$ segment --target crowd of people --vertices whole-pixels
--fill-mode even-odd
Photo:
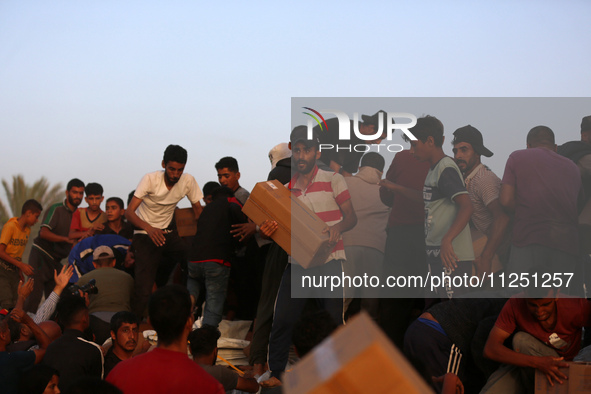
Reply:
[[[323,233],[329,249],[323,265],[305,268],[272,240],[281,223],[271,220],[256,224],[241,211],[250,195],[241,185],[237,159],[225,156],[214,165],[219,179],[201,186],[185,170],[188,152],[177,144],[166,147],[160,170],[146,174],[128,198],[127,209],[121,197],[104,198],[103,186],[74,179],[68,181],[65,200],[46,208],[33,199],[24,203],[21,214],[3,225],[0,244],[0,386],[5,393],[111,392],[137,393],[188,392],[219,393],[230,390],[279,392],[292,344],[303,354],[362,309],[370,315],[437,393],[449,390],[442,377],[455,379],[452,390],[483,393],[533,392],[533,370],[540,370],[551,384],[560,384],[567,378],[559,369],[575,358],[585,342],[583,328],[591,325],[591,308],[585,296],[591,244],[591,116],[582,118],[580,139],[557,146],[553,131],[545,126],[534,126],[524,137],[525,147],[510,154],[501,179],[481,160],[494,154],[485,147],[483,134],[470,124],[453,131],[453,158],[444,154],[444,126],[435,116],[421,116],[405,136],[411,147],[396,154],[384,177],[385,159],[378,153],[339,148],[339,122],[331,119],[314,128],[299,126],[292,130],[289,143],[281,143],[268,152],[272,168],[266,180],[277,180],[327,225]],[[379,289],[340,284],[341,296],[326,297],[320,288],[307,299],[291,295],[304,276],[345,277],[444,278],[435,286],[402,286]],[[254,321],[248,355],[251,367],[244,373],[216,366],[218,327],[223,318]],[[381,130],[386,112],[380,111],[371,116],[364,115],[355,131],[365,136],[363,144],[379,144],[388,134]],[[198,227],[194,235],[181,235],[175,219],[178,203],[187,197]],[[27,262],[21,259],[32,228],[42,215],[42,223]],[[156,330],[156,347],[140,338],[140,327],[145,324]],[[453,279],[476,276],[481,282],[478,289]],[[301,319],[316,311],[324,314],[303,324]],[[194,319],[201,319],[201,328],[194,330]]]

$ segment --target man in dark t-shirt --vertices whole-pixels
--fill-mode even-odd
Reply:
[[[139,320],[136,315],[131,312],[121,311],[112,316],[110,323],[111,325],[111,333],[112,345],[104,356],[104,377],[108,376],[109,372],[120,362],[128,359],[132,357],[137,345],[139,332]]]
[[[206,296],[206,303],[203,318],[203,324],[217,327],[222,318],[222,314],[230,272],[230,265],[237,242],[230,232],[232,224],[246,223],[247,219],[241,211],[242,206],[228,187],[222,187],[212,192],[213,201],[204,208],[197,224],[197,231],[189,255],[189,277],[187,286],[191,294],[193,304],[199,299],[199,295],[205,292]]]
[[[55,285],[53,273],[61,271],[61,260],[68,256],[74,242],[69,236],[70,226],[73,213],[82,201],[85,184],[80,180],[75,178],[69,181],[67,185],[66,198],[63,202],[52,205],[45,213],[38,237],[34,240],[29,259],[29,264],[34,268],[35,272],[32,278],[35,280],[33,291],[27,299],[25,305],[25,310],[32,313],[36,312],[43,294],[48,298]]]

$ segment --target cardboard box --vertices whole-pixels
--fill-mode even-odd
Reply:
[[[562,385],[555,382],[554,386],[550,386],[546,377],[541,371],[536,370],[535,377],[535,394],[568,394],[591,393],[591,363],[572,362],[568,362],[569,366],[568,368],[562,368],[559,370],[569,378]]]
[[[365,312],[362,312],[336,331],[308,354],[289,372],[284,373],[283,389],[286,394],[302,394],[307,393],[322,394],[383,393],[434,393],[409,363]]]
[[[284,186],[278,180],[256,183],[242,211],[256,224],[260,225],[266,220],[272,220],[278,222],[278,228],[271,238],[278,244],[291,256],[293,261],[306,268],[324,264],[332,249],[328,245],[329,235],[322,232],[327,226],[321,219],[301,202]]]
[[[183,208],[181,209],[176,209],[174,214],[178,233],[180,237],[184,237],[195,236],[197,229],[197,223],[193,209],[194,208]]]

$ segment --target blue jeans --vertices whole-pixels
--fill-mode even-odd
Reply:
[[[187,286],[190,293],[197,300],[204,290],[205,292],[205,306],[203,314],[203,323],[212,326],[217,327],[222,319],[223,309],[226,297],[230,269],[231,268],[215,262],[198,262],[200,263],[188,262],[188,269],[189,276]]]

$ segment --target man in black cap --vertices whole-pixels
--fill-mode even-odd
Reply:
[[[477,276],[485,272],[490,273],[493,259],[496,254],[501,254],[503,241],[506,237],[509,218],[502,208],[499,202],[499,195],[501,184],[501,179],[487,167],[481,163],[481,156],[490,157],[494,154],[483,145],[483,138],[481,133],[471,125],[467,125],[458,129],[454,132],[454,138],[452,142],[455,161],[462,173],[474,210],[471,216],[471,230],[473,242],[478,242],[478,238],[487,237],[485,246],[480,255],[476,257],[474,262]]]
[[[323,265],[312,267],[305,269],[294,260],[285,268],[276,298],[274,314],[269,343],[269,353],[268,364],[271,371],[271,378],[261,384],[266,387],[273,387],[281,384],[279,380],[287,365],[293,329],[307,302],[307,298],[292,297],[292,284],[302,284],[296,289],[303,292],[306,288],[302,281],[304,276],[321,278],[343,277],[342,262],[346,259],[342,234],[356,226],[357,218],[351,201],[351,197],[345,180],[340,174],[319,169],[316,163],[320,156],[318,135],[314,131],[309,139],[306,126],[298,126],[292,130],[289,146],[292,152],[292,167],[294,174],[287,186],[294,196],[326,223],[324,232],[328,234],[331,251]],[[314,297],[319,306],[330,314],[336,324],[343,324],[343,290],[340,285],[333,288],[326,288],[324,292],[319,287],[306,292],[306,296]],[[271,237],[278,227],[278,223],[274,221],[265,221],[259,229],[264,236]]]
[[[314,133],[318,136],[320,145],[331,145],[333,148],[323,148],[321,151],[320,161],[329,168],[320,168],[326,170],[330,169],[345,176],[351,176],[358,171],[360,159],[365,152],[363,149],[354,150],[356,145],[379,144],[386,136],[386,124],[387,120],[385,111],[381,110],[370,116],[366,115],[362,115],[362,120],[358,126],[354,126],[354,121],[350,120],[351,139],[345,141],[339,139],[339,122],[338,118],[331,118],[326,120],[326,125],[314,127]],[[361,139],[353,132],[354,127],[358,127],[360,133],[364,135],[375,135],[379,127],[379,118],[382,117],[382,135],[374,141],[366,141]]]

